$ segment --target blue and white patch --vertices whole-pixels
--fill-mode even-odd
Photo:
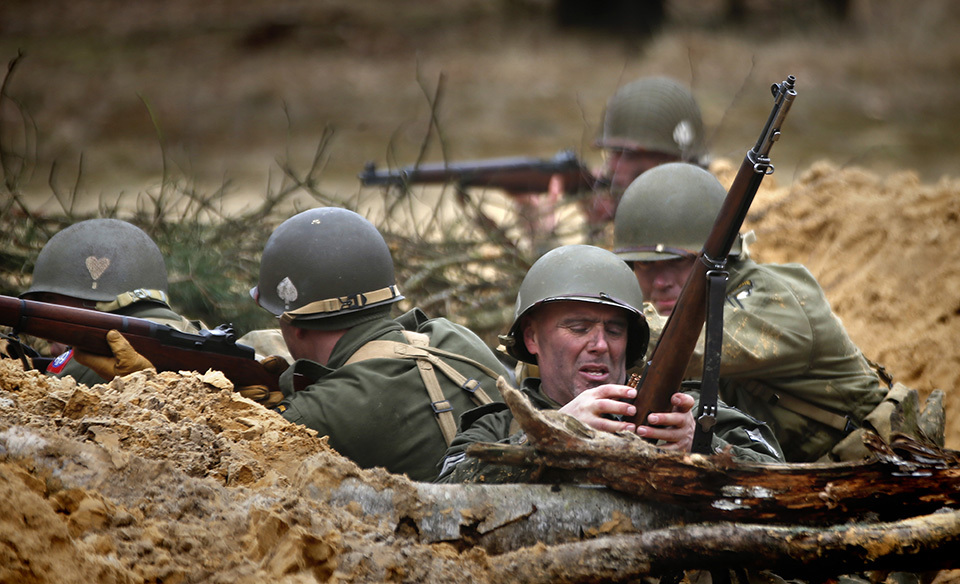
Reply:
[[[60,374],[64,368],[71,360],[74,352],[72,348],[56,357],[46,368],[46,373],[51,374]]]

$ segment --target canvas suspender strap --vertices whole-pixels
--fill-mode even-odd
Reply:
[[[755,382],[746,384],[747,389],[753,394],[781,407],[840,431],[849,432],[859,426],[851,417],[838,414],[786,393],[776,393],[771,388]]]
[[[723,323],[723,311],[728,273],[721,270],[712,270],[707,273],[707,296],[706,303],[704,364],[700,392],[700,398],[696,421],[696,427],[691,450],[695,453],[708,454],[712,452],[712,440],[717,419],[719,383],[719,373],[721,362]]]
[[[788,394],[778,394],[779,398],[778,403],[787,409],[841,431],[847,432],[851,431],[858,426],[850,417],[837,414],[800,399]]]
[[[473,365],[493,377],[499,376],[493,370],[469,358],[429,346],[429,336],[411,331],[402,331],[410,344],[394,341],[379,340],[368,342],[355,352],[343,365],[346,365],[373,358],[400,358],[416,360],[420,375],[431,401],[431,405],[447,444],[451,443],[456,433],[456,422],[453,415],[453,406],[444,395],[435,370],[437,368],[462,389],[470,393],[472,400],[480,406],[493,401],[475,379],[469,379],[432,353],[449,356]]]

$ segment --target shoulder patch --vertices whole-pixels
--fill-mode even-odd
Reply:
[[[49,363],[46,369],[46,373],[55,375],[61,373],[64,368],[70,361],[73,355],[73,348],[58,356],[50,363]]]

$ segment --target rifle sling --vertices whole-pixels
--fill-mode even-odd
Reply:
[[[721,360],[723,325],[723,311],[728,273],[721,270],[709,270],[707,274],[707,299],[705,324],[706,328],[705,335],[704,364],[701,385],[701,392],[692,449],[693,453],[710,454],[712,449],[713,430],[716,423],[719,386],[719,373]]]
[[[462,389],[470,394],[473,401],[478,405],[484,405],[493,401],[475,379],[469,379],[436,355],[441,355],[460,360],[477,368],[494,378],[499,376],[496,372],[482,364],[467,357],[429,346],[429,337],[424,334],[406,330],[402,332],[410,344],[395,341],[383,340],[371,341],[362,346],[346,361],[346,365],[373,358],[412,359],[416,360],[420,375],[431,401],[431,405],[448,447],[457,431],[452,405],[444,395],[435,370],[438,369]]]
[[[7,339],[7,349],[10,353],[10,357],[20,360],[24,370],[25,371],[36,369],[44,372],[45,366],[41,369],[38,368],[37,362],[40,356],[36,351],[24,344],[20,339],[18,334],[15,330],[11,333],[0,333],[0,337]]]
[[[712,436],[712,426],[716,420],[719,379],[720,359],[722,349],[723,315],[723,306],[727,273],[714,270],[707,272],[708,281],[704,365],[701,386],[701,398],[697,416],[697,422],[692,451],[700,453],[709,453]],[[778,393],[760,382],[746,384],[747,389],[753,394],[788,410],[840,431],[847,433],[858,427],[858,423],[849,416],[838,414],[810,402],[785,393]]]

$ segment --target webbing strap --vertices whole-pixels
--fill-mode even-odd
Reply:
[[[416,360],[420,375],[431,401],[431,408],[434,412],[447,444],[451,443],[456,433],[456,422],[453,415],[453,406],[444,395],[435,370],[440,369],[448,378],[470,394],[473,401],[480,406],[493,401],[475,379],[469,379],[447,363],[437,357],[434,353],[452,357],[476,366],[493,377],[498,377],[495,372],[469,358],[429,346],[429,336],[411,331],[402,331],[410,344],[394,341],[382,340],[370,341],[358,349],[345,363],[346,365],[373,358],[400,358]]]
[[[786,393],[776,393],[770,388],[759,383],[745,384],[749,391],[755,395],[795,413],[816,421],[835,429],[846,432],[856,427],[856,423],[848,416],[841,415]]]
[[[96,309],[103,312],[112,312],[140,301],[149,300],[168,305],[168,298],[166,293],[162,290],[146,289],[141,288],[119,294],[116,298],[108,302],[97,302],[95,305]]]
[[[849,417],[837,414],[805,401],[788,394],[778,394],[779,399],[777,403],[787,409],[841,431],[848,431],[852,429],[851,425],[852,421]]]
[[[369,305],[393,299],[400,295],[397,285],[390,286],[369,292],[315,301],[293,310],[285,311],[281,316],[285,322],[291,322],[300,316],[337,312],[342,310],[360,308]]]

